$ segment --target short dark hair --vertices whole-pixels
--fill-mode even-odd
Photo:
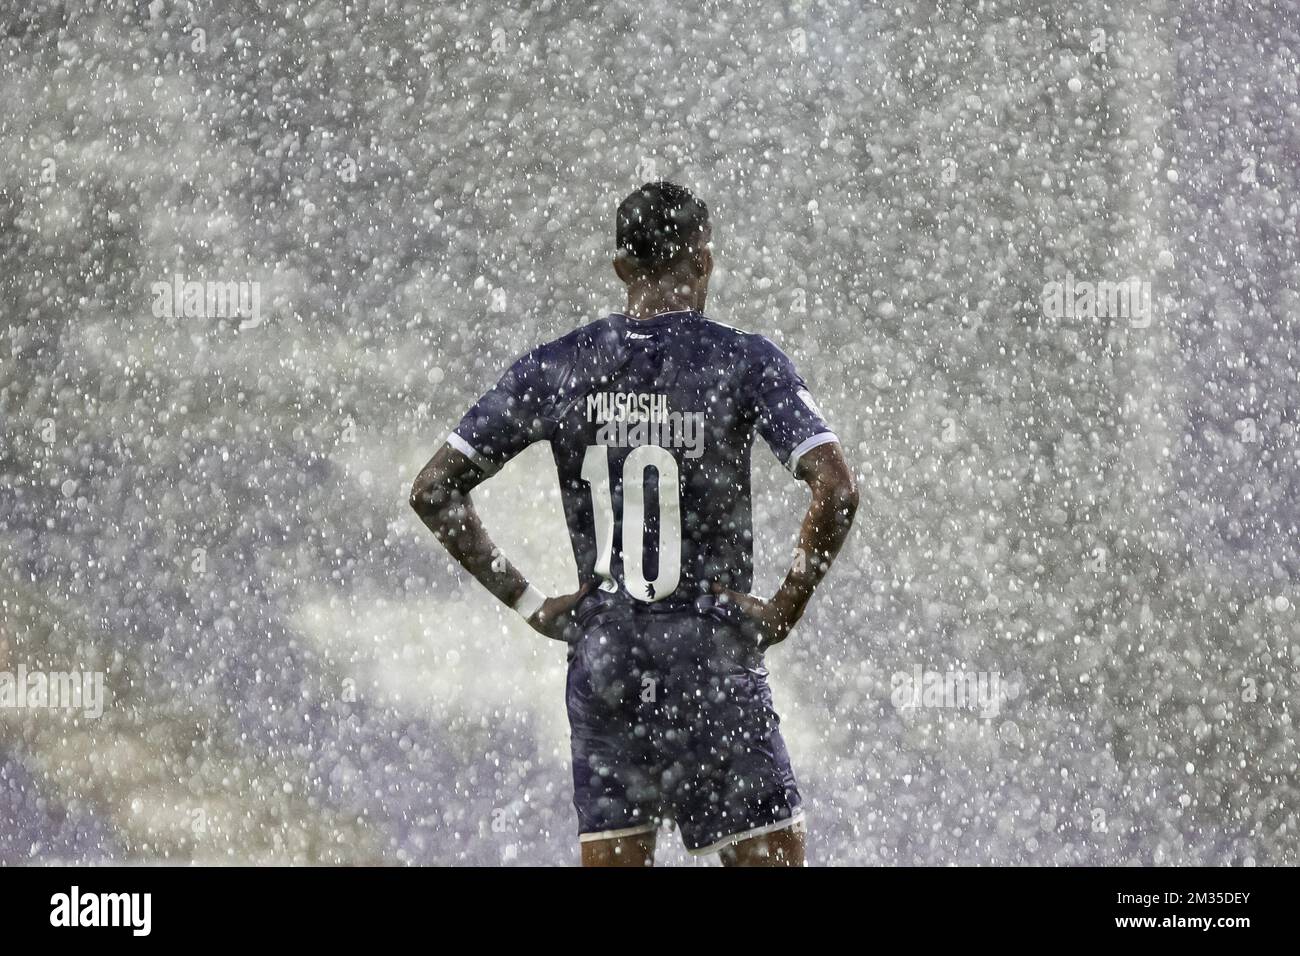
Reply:
[[[666,181],[644,183],[619,204],[616,219],[616,241],[619,254],[632,258],[643,268],[656,269],[669,265],[693,247],[698,237],[709,228],[708,207],[685,187]]]

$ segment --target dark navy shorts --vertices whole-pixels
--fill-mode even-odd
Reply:
[[[581,637],[570,647],[566,693],[580,839],[586,841],[653,832],[666,819],[673,819],[692,853],[715,852],[736,841],[800,823],[801,801],[760,655],[735,627],[695,611],[635,616],[600,613],[584,624]]]

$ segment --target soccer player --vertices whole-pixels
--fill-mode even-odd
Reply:
[[[724,865],[803,865],[805,832],[800,796],[769,691],[763,653],[788,637],[849,532],[857,503],[856,484],[837,441],[788,357],[766,338],[712,321],[703,314],[712,262],[708,207],[682,186],[656,181],[634,191],[617,209],[615,273],[627,287],[627,311],[610,315],[529,351],[470,409],[414,482],[410,503],[451,555],[496,597],[517,611],[536,631],[568,644],[567,700],[582,864],[651,866],[659,821],[672,818],[692,853],[720,852]],[[493,547],[469,492],[530,444],[550,442],[581,586],[569,595],[545,596]],[[812,494],[792,567],[772,599],[752,596],[750,450],[755,431]]]

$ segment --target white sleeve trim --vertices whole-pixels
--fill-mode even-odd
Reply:
[[[840,442],[838,438],[833,432],[820,432],[806,439],[793,450],[787,462],[786,466],[791,473],[795,473],[799,462],[803,455],[814,448],[824,444]]]
[[[493,475],[499,468],[486,459],[482,454],[457,433],[453,431],[446,439],[446,443],[456,450],[470,459],[472,463],[487,475]]]

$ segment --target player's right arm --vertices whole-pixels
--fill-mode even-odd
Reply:
[[[751,339],[753,360],[746,378],[747,391],[757,416],[757,428],[773,451],[797,479],[807,482],[813,496],[802,524],[795,561],[775,595],[768,599],[732,591],[715,583],[714,593],[737,604],[757,632],[759,647],[764,649],[784,640],[802,616],[812,596],[832,564],[850,530],[859,501],[853,472],[845,459],[835,434],[831,431],[789,358],[769,341],[757,335]]]
[[[475,507],[469,492],[488,475],[468,457],[449,444],[444,444],[420,472],[413,485],[410,498],[411,506],[452,557],[491,593],[508,606],[515,607],[528,589],[528,582],[515,566],[495,547]],[[564,640],[573,609],[590,588],[589,586],[571,594],[547,598],[527,620],[534,629],[549,637]]]
[[[557,597],[543,597],[494,545],[473,503],[469,492],[530,444],[549,438],[551,417],[548,404],[556,394],[547,377],[540,349],[523,356],[466,414],[444,444],[416,477],[409,503],[451,556],[493,595],[522,614],[532,627],[548,637],[564,640],[573,612],[590,587]]]
[[[858,504],[858,493],[854,477],[838,442],[818,445],[802,456],[795,476],[807,483],[813,495],[801,526],[796,559],[775,595],[768,600],[714,586],[715,593],[738,604],[747,617],[756,625],[759,647],[765,649],[784,640],[802,616],[812,596],[838,554],[851,528]]]

